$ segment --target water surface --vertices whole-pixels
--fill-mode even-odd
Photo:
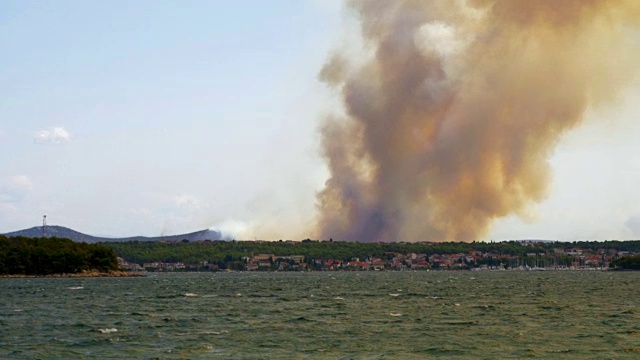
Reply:
[[[506,359],[536,358],[575,359],[640,358],[640,273],[588,271],[542,272],[443,272],[324,272],[302,273],[189,273],[155,274],[137,278],[0,279],[0,358],[21,359],[97,358],[176,359],[239,358],[248,359],[281,358],[374,359],[381,358]]]

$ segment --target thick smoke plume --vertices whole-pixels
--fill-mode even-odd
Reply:
[[[321,237],[357,241],[470,241],[486,235],[493,220],[511,214],[527,216],[533,205],[546,197],[551,176],[548,159],[563,134],[581,123],[585,110],[615,99],[631,77],[637,76],[640,1],[556,0],[479,0],[475,1],[363,0],[348,3],[361,22],[363,50],[371,55],[356,59],[345,51],[334,53],[319,74],[322,80],[341,95],[346,115],[336,115],[322,123],[322,147],[332,175],[318,196],[319,217],[317,229]]]

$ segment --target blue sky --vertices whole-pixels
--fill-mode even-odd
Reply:
[[[3,203],[0,232],[35,225],[45,212],[52,223],[74,227],[87,232],[118,235],[190,231],[230,222],[236,228],[244,222],[273,221],[280,212],[285,218],[313,210],[313,189],[321,184],[324,170],[319,166],[314,135],[318,113],[314,91],[322,90],[315,77],[332,42],[332,30],[339,19],[336,8],[308,1],[275,1],[268,4],[254,1],[164,2],[6,2],[0,3],[0,45],[4,50],[0,62],[0,124],[2,173],[5,193],[19,192]],[[35,141],[38,131],[53,132],[58,127],[68,132],[68,138],[46,141]]]
[[[354,19],[344,12],[339,1],[140,1],[131,2],[59,1],[0,1],[0,177],[0,233],[38,225],[45,213],[50,223],[67,226],[91,234],[117,236],[175,234],[212,227],[243,238],[306,238],[314,218],[315,195],[329,175],[319,153],[318,120],[335,106],[329,91],[317,81],[317,74],[331,50],[342,43]],[[588,116],[586,124],[564,138],[551,162],[554,167],[554,184],[549,199],[533,209],[527,220],[514,217],[499,220],[487,240],[510,238],[640,238],[640,177],[639,110],[640,92],[636,85],[620,100]]]

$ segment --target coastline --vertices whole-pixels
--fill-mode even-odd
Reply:
[[[122,271],[113,271],[103,272],[95,270],[90,271],[85,271],[78,273],[69,273],[42,275],[9,274],[0,275],[0,278],[82,278],[105,277],[144,277],[145,275],[141,273],[128,272]]]

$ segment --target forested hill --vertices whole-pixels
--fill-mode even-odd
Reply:
[[[150,241],[167,241],[172,242],[185,240],[192,241],[215,240],[231,240],[222,235],[219,231],[209,230],[203,230],[185,234],[163,236],[153,237],[137,236],[122,238],[101,237],[85,234],[66,227],[53,225],[44,226],[44,237],[53,237],[69,239],[76,242],[81,242],[94,243],[105,242]],[[38,226],[26,229],[7,233],[3,236],[10,237],[43,238],[43,226]]]
[[[65,227],[52,225],[52,226],[44,226],[44,237],[52,237],[70,239],[76,242],[85,242],[89,243],[104,242],[110,241],[112,239],[92,236]],[[4,234],[4,236],[8,237],[43,238],[43,227],[40,226],[30,228]]]

